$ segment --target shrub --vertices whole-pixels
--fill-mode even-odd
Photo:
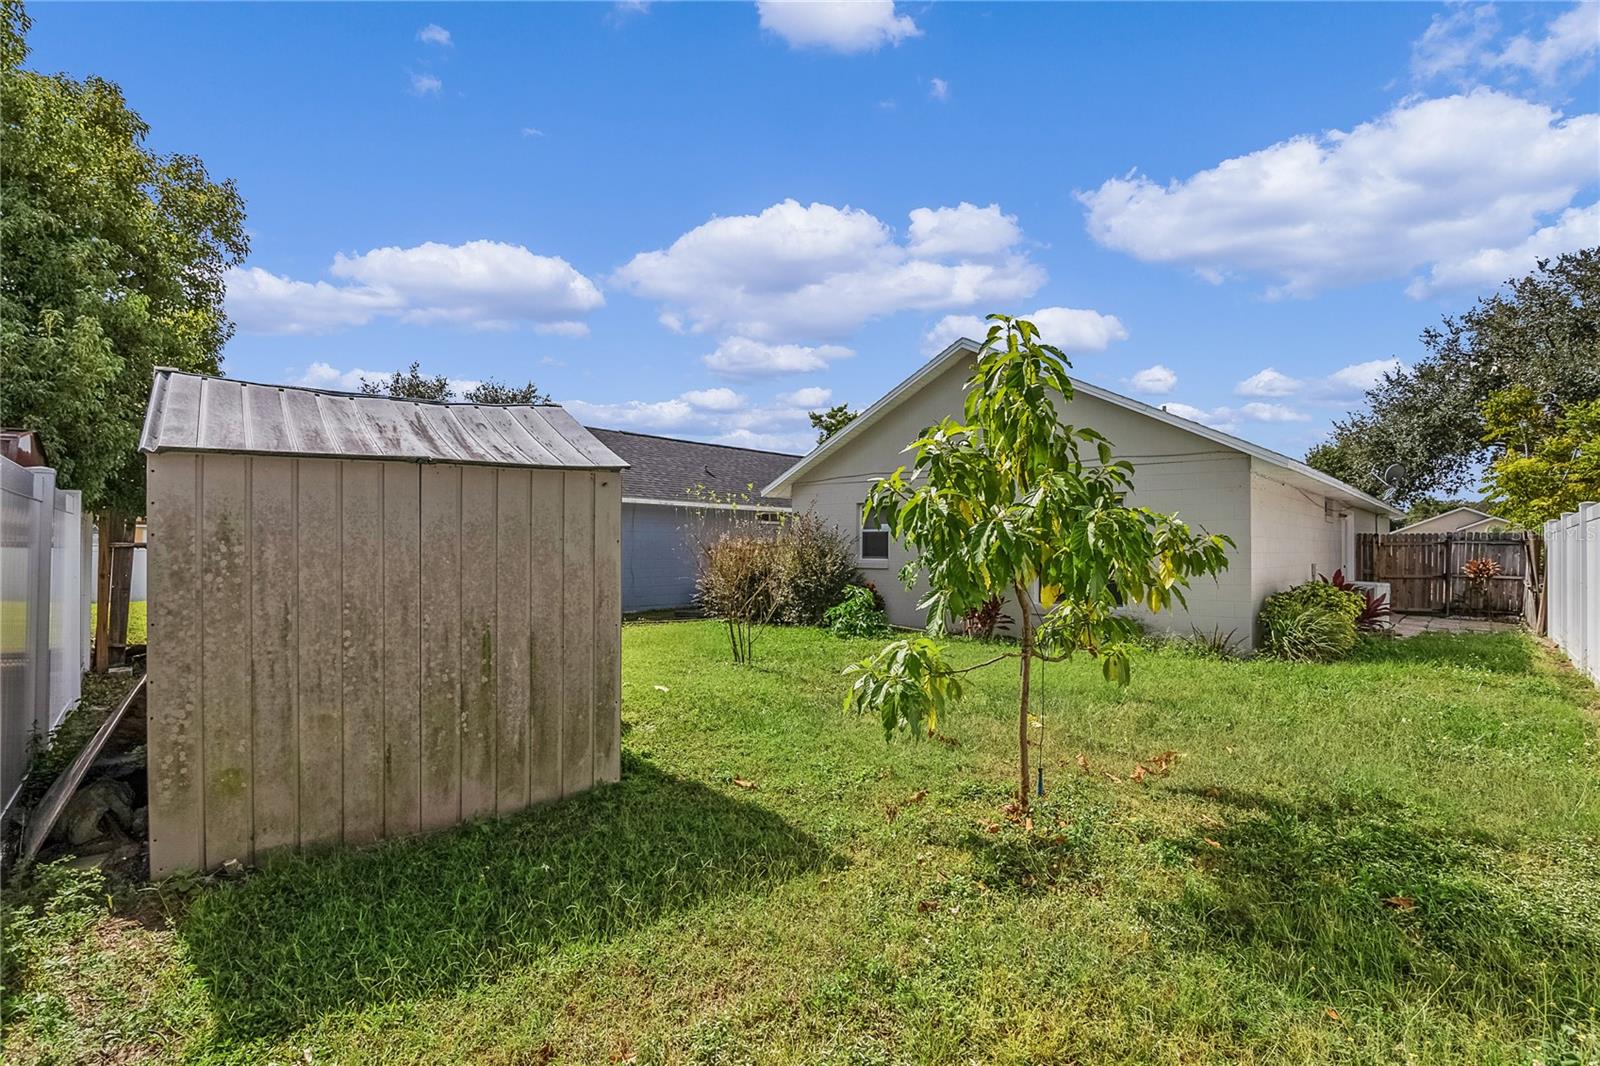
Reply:
[[[858,585],[847,585],[844,591],[844,598],[825,612],[824,622],[834,635],[842,637],[869,637],[882,636],[890,631],[884,611],[875,604],[876,595],[874,590]]]
[[[779,585],[777,620],[790,625],[821,625],[827,611],[844,597],[847,586],[860,583],[852,540],[837,527],[811,512],[790,517],[777,540]]]
[[[1011,617],[1002,612],[1003,601],[997,596],[989,599],[979,606],[968,610],[962,618],[965,635],[981,639],[991,639],[1000,631],[1009,628],[1012,623]]]
[[[1311,581],[1266,598],[1260,615],[1264,651],[1288,660],[1321,662],[1342,658],[1354,648],[1357,640],[1356,621],[1366,608],[1364,598],[1356,592],[1319,581]]]
[[[1360,632],[1369,632],[1381,630],[1387,627],[1392,610],[1387,595],[1380,594],[1376,595],[1369,588],[1354,585],[1345,579],[1342,569],[1336,569],[1331,579],[1326,579],[1333,587],[1360,595],[1363,600],[1363,611],[1355,618],[1355,627]]]
[[[703,609],[726,622],[734,662],[746,663],[752,660],[754,639],[758,628],[772,621],[779,609],[781,582],[781,550],[772,538],[735,531],[699,545],[701,557],[697,579],[697,594]]]

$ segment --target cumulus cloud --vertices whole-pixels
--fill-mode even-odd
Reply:
[[[1252,419],[1265,422],[1296,422],[1309,420],[1309,416],[1286,405],[1256,401],[1244,404],[1241,410],[1243,414]]]
[[[1421,38],[1413,43],[1412,74],[1420,81],[1443,77],[1466,83],[1482,79],[1532,78],[1543,85],[1587,73],[1600,49],[1600,19],[1591,3],[1577,3],[1547,22],[1538,32],[1519,34],[1500,44],[1501,22],[1492,3],[1457,7],[1435,15]]]
[[[411,91],[414,95],[423,96],[436,94],[442,89],[442,80],[433,75],[425,73],[411,73],[410,78]]]
[[[1179,402],[1166,402],[1161,405],[1162,409],[1177,416],[1227,432],[1237,432],[1243,422],[1273,423],[1291,423],[1309,421],[1311,416],[1285,405],[1258,401],[1247,403],[1237,408],[1224,405],[1210,409],[1206,409]]]
[[[1129,378],[1129,383],[1134,390],[1145,394],[1162,395],[1170,393],[1176,387],[1177,377],[1174,371],[1162,364],[1158,364],[1137,371]]]
[[[1568,209],[1549,225],[1542,227],[1510,247],[1489,247],[1433,264],[1426,277],[1414,280],[1406,289],[1413,298],[1425,298],[1444,291],[1492,288],[1509,279],[1527,273],[1540,258],[1553,258],[1562,253],[1600,243],[1600,202],[1586,207]]]
[[[1295,396],[1313,400],[1347,400],[1360,396],[1376,384],[1386,373],[1400,368],[1401,364],[1397,358],[1372,360],[1344,366],[1323,377],[1304,379],[1283,374],[1272,367],[1267,367],[1236,384],[1235,392],[1241,396],[1275,398]]]
[[[963,201],[955,207],[918,208],[911,211],[907,250],[914,256],[941,257],[956,255],[989,256],[1004,252],[1020,242],[1022,235],[1015,216],[1003,214],[997,203],[981,208]]]
[[[615,285],[665,304],[662,320],[669,328],[698,332],[714,330],[767,342],[844,339],[868,320],[906,310],[929,311],[1005,303],[1032,295],[1045,281],[1044,270],[1020,254],[996,254],[993,249],[1016,225],[1009,217],[970,205],[912,214],[918,237],[935,248],[990,248],[983,256],[961,252],[925,253],[897,241],[891,228],[864,210],[813,203],[805,207],[790,198],[757,214],[714,218],[684,234],[666,248],[638,254],[613,275]]]
[[[1019,316],[1032,322],[1039,330],[1042,341],[1069,351],[1102,351],[1112,342],[1126,339],[1129,333],[1117,317],[1091,310],[1062,307],[1047,307]],[[958,339],[965,338],[981,342],[986,338],[990,323],[975,315],[947,315],[936,323],[923,335],[922,354],[929,356],[936,354]]]
[[[824,370],[830,362],[853,356],[853,350],[835,345],[808,346],[796,344],[770,344],[738,336],[723,341],[715,351],[703,357],[702,362],[718,376],[738,378],[770,377]]]
[[[1292,138],[1163,186],[1138,173],[1106,181],[1096,190],[1079,194],[1094,240],[1147,261],[1186,265],[1213,282],[1237,275],[1264,276],[1276,283],[1272,294],[1305,295],[1328,287],[1401,276],[1427,266],[1453,263],[1487,249],[1514,249],[1600,177],[1600,114],[1565,116],[1550,107],[1485,88],[1466,94],[1403,103],[1379,118],[1351,129]]]
[[[327,333],[368,323],[383,315],[416,324],[450,324],[479,329],[507,329],[525,325],[539,332],[576,337],[588,332],[582,316],[603,305],[604,299],[594,283],[561,258],[536,255],[523,246],[480,240],[454,246],[431,242],[409,248],[385,247],[357,255],[337,254],[328,273],[346,284],[298,281],[257,268],[231,269],[227,277],[227,311],[246,333]]]
[[[612,403],[596,403],[580,400],[563,400],[563,404],[582,424],[676,435],[752,448],[804,453],[814,444],[814,430],[810,429],[807,412],[826,402],[832,394],[826,388],[805,388],[778,395],[764,403],[753,403],[744,396],[722,387],[685,392],[671,399],[655,401],[635,400]]]
[[[876,50],[887,44],[897,45],[903,40],[919,36],[920,31],[911,16],[896,14],[893,0],[758,0],[757,6],[761,28],[782,37],[792,48],[822,48],[848,54]]]
[[[446,29],[434,23],[430,23],[417,32],[417,41],[426,44],[448,47],[453,44],[450,32]]]

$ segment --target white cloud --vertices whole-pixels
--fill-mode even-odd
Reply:
[[[1134,390],[1146,394],[1161,395],[1170,393],[1177,384],[1177,374],[1165,365],[1158,364],[1136,371],[1128,381]]]
[[[1241,409],[1242,413],[1252,419],[1265,422],[1291,422],[1308,421],[1310,416],[1281,404],[1256,401],[1244,404]]]
[[[794,344],[771,344],[736,336],[723,341],[715,351],[703,357],[702,362],[715,373],[723,377],[744,378],[767,377],[824,370],[830,362],[853,356],[853,350],[835,345],[809,346]]]
[[[744,396],[725,386],[684,392],[681,398],[693,406],[702,410],[725,411],[736,410],[746,405],[748,401]]]
[[[1345,366],[1323,377],[1307,379],[1295,378],[1268,367],[1239,382],[1234,391],[1241,396],[1276,398],[1296,396],[1314,400],[1331,400],[1352,399],[1361,395],[1378,382],[1384,374],[1402,366],[1397,358],[1371,360]]]
[[[605,302],[596,285],[561,258],[536,255],[523,246],[480,240],[452,246],[431,242],[409,248],[387,247],[352,256],[338,253],[328,273],[348,284],[297,281],[257,268],[233,268],[227,275],[227,311],[246,333],[325,333],[366,324],[380,316],[392,316],[411,324],[453,324],[479,329],[506,329],[526,325],[538,332],[579,337],[589,330],[582,317]]]
[[[1277,397],[1292,395],[1304,387],[1303,381],[1284,374],[1271,367],[1267,367],[1236,385],[1235,392],[1243,396]]]
[[[1433,264],[1427,277],[1414,280],[1406,291],[1415,298],[1424,298],[1442,291],[1469,289],[1492,289],[1510,278],[1528,273],[1540,258],[1553,258],[1562,253],[1600,244],[1600,202],[1586,207],[1568,208],[1556,221],[1539,229],[1511,247],[1483,248],[1466,255]]]
[[[761,28],[782,37],[794,48],[820,47],[843,53],[856,53],[874,50],[921,34],[911,16],[896,15],[893,0],[758,0],[757,6]]]
[[[1003,304],[1032,295],[1045,281],[1045,271],[1022,255],[992,256],[988,259],[920,254],[896,241],[890,228],[866,211],[815,203],[805,207],[791,198],[755,214],[714,218],[679,237],[670,247],[636,255],[613,275],[614,283],[636,294],[664,302],[662,323],[674,329],[702,332],[714,329],[763,341],[842,340],[866,321],[905,310],[928,311]],[[966,206],[914,216],[927,238],[948,246],[982,238],[990,248],[1013,222],[998,212]]]
[[[1522,33],[1495,47],[1502,25],[1493,4],[1462,6],[1434,16],[1422,37],[1413,44],[1412,73],[1419,80],[1446,77],[1466,84],[1482,78],[1513,79],[1526,76],[1547,85],[1567,76],[1577,77],[1587,72],[1600,48],[1600,17],[1592,3],[1577,3],[1552,19],[1537,34]]]
[[[1565,116],[1547,106],[1482,88],[1469,94],[1403,103],[1377,119],[1349,130],[1295,137],[1164,186],[1136,173],[1107,181],[1092,192],[1080,193],[1091,235],[1102,244],[1150,261],[1187,265],[1212,281],[1239,274],[1268,276],[1278,284],[1274,294],[1305,295],[1326,287],[1400,276],[1432,264],[1450,263],[1486,248],[1511,248],[1541,227],[1542,219],[1569,206],[1579,191],[1600,179],[1600,114]]]
[[[542,130],[531,126],[521,127],[521,135],[524,137],[542,137],[545,135]]]
[[[936,101],[941,102],[947,101],[949,97],[949,86],[947,81],[941,78],[934,77],[930,81],[930,85],[929,94],[930,98]]]
[[[1046,307],[1018,317],[1031,321],[1039,329],[1041,341],[1071,351],[1103,351],[1111,342],[1127,339],[1128,332],[1118,318],[1091,310],[1062,307]],[[986,338],[990,323],[976,315],[948,315],[937,322],[924,334],[922,347],[923,355],[931,356],[941,351],[954,341],[963,337],[981,342]]]
[[[937,258],[955,255],[990,256],[1003,252],[1020,242],[1022,235],[1015,216],[1003,214],[997,203],[981,208],[963,201],[955,207],[918,208],[911,211],[907,250],[911,255]]]
[[[808,410],[822,407],[828,404],[832,396],[832,392],[830,388],[812,386],[799,389],[788,393],[780,394],[777,398],[779,402],[789,406],[804,408]]]
[[[1288,423],[1309,421],[1309,416],[1285,405],[1261,402],[1249,402],[1236,409],[1225,405],[1208,410],[1179,402],[1167,402],[1160,405],[1162,409],[1183,418],[1200,423],[1225,432],[1238,432],[1241,422]]]
[[[453,43],[450,32],[437,24],[430,23],[417,32],[417,40],[422,43],[446,47],[450,47]]]
[[[442,81],[437,77],[431,74],[421,73],[411,73],[410,78],[411,91],[414,95],[423,96],[438,93],[442,87]]]

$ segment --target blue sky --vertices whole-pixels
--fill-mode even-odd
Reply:
[[[988,310],[1034,313],[1085,378],[1300,455],[1388,361],[1418,357],[1417,333],[1545,254],[1600,242],[1600,7],[1563,5],[891,4],[33,5],[32,67],[114,79],[150,125],[157,150],[198,153],[215,176],[235,178],[247,202],[252,257],[230,280],[229,309],[240,324],[223,364],[232,377],[337,386],[414,361],[459,380],[532,378],[590,423],[799,451],[809,446],[808,407],[870,403]]]

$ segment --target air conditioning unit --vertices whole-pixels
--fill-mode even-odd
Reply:
[[[1349,585],[1354,588],[1359,588],[1367,591],[1375,599],[1382,596],[1391,608],[1391,613],[1384,618],[1384,625],[1388,628],[1392,628],[1395,623],[1395,616],[1393,612],[1392,588],[1390,582],[1376,581],[1350,581]]]

